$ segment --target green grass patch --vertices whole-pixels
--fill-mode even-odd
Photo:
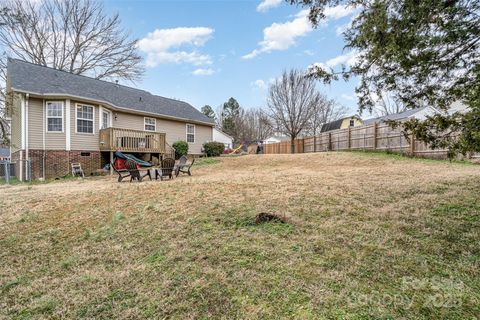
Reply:
[[[197,158],[195,161],[194,166],[207,166],[217,164],[221,162],[218,158],[203,157],[201,158]]]

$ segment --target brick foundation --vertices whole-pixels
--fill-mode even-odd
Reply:
[[[84,172],[85,176],[92,175],[96,170],[101,168],[102,164],[101,151],[75,151],[53,150],[29,150],[29,155],[32,179],[40,179],[43,175],[43,170],[45,170],[45,177],[46,179],[66,176],[71,173],[71,163],[80,163]],[[19,151],[12,154],[12,161],[16,161],[20,159],[20,153],[23,152],[23,159],[25,159],[25,151]],[[18,164],[16,170],[17,178],[19,175],[19,165]]]

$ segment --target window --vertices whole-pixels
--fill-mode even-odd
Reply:
[[[48,102],[46,103],[47,109],[47,132],[63,132],[63,102],[59,101],[54,101],[56,102]]]
[[[76,109],[76,125],[77,133],[86,133],[93,134],[94,132],[94,107],[92,106],[77,104]]]
[[[144,121],[144,130],[147,131],[156,131],[156,119],[152,118],[146,118],[145,116]]]
[[[355,126],[355,120],[353,119],[350,120],[350,125],[348,126],[353,127]]]
[[[102,129],[106,129],[106,128],[110,127],[111,115],[112,114],[108,111],[103,110],[102,112],[102,116],[101,127]]]
[[[191,124],[186,124],[186,138],[187,142],[192,143],[196,142],[195,141],[195,125]]]

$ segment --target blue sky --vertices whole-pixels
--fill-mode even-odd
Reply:
[[[302,7],[290,6],[281,0],[221,1],[146,1],[142,0],[130,1],[105,0],[105,7],[110,12],[118,12],[125,28],[140,40],[139,49],[145,59],[146,73],[142,81],[137,82],[135,86],[156,94],[186,101],[198,108],[208,104],[215,108],[231,97],[236,98],[244,108],[264,106],[269,83],[286,69],[295,68],[304,69],[315,62],[338,68],[343,63],[353,62],[353,55],[343,49],[344,43],[339,33],[351,20],[353,12],[341,6],[328,9],[326,22],[317,29],[311,29]],[[339,81],[327,86],[318,83],[319,89],[348,108],[350,113],[356,113],[356,101],[354,91],[358,79],[353,79],[348,82]]]

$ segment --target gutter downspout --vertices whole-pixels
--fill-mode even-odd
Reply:
[[[42,161],[42,179],[45,180],[45,175],[46,169],[45,171],[46,157],[46,143],[45,139],[46,125],[46,108],[45,99],[43,99],[43,102],[42,107],[43,105],[42,112],[42,130],[43,128],[42,137],[43,150]]]
[[[28,115],[29,109],[29,93],[26,94],[25,111],[25,129],[26,139],[25,137],[26,143],[26,149],[25,147],[26,153],[26,160],[25,164],[27,164],[29,160],[29,135],[28,124],[29,119]],[[29,170],[27,170],[27,166],[25,166],[26,176],[29,181],[31,180],[31,176],[30,178],[31,173],[31,169]],[[28,178],[27,176],[28,174]]]
[[[21,136],[21,144],[19,162],[19,171],[20,181],[23,181],[23,154],[26,147],[25,126],[25,98],[24,94],[20,94],[20,104],[21,124],[21,128],[20,132]]]

